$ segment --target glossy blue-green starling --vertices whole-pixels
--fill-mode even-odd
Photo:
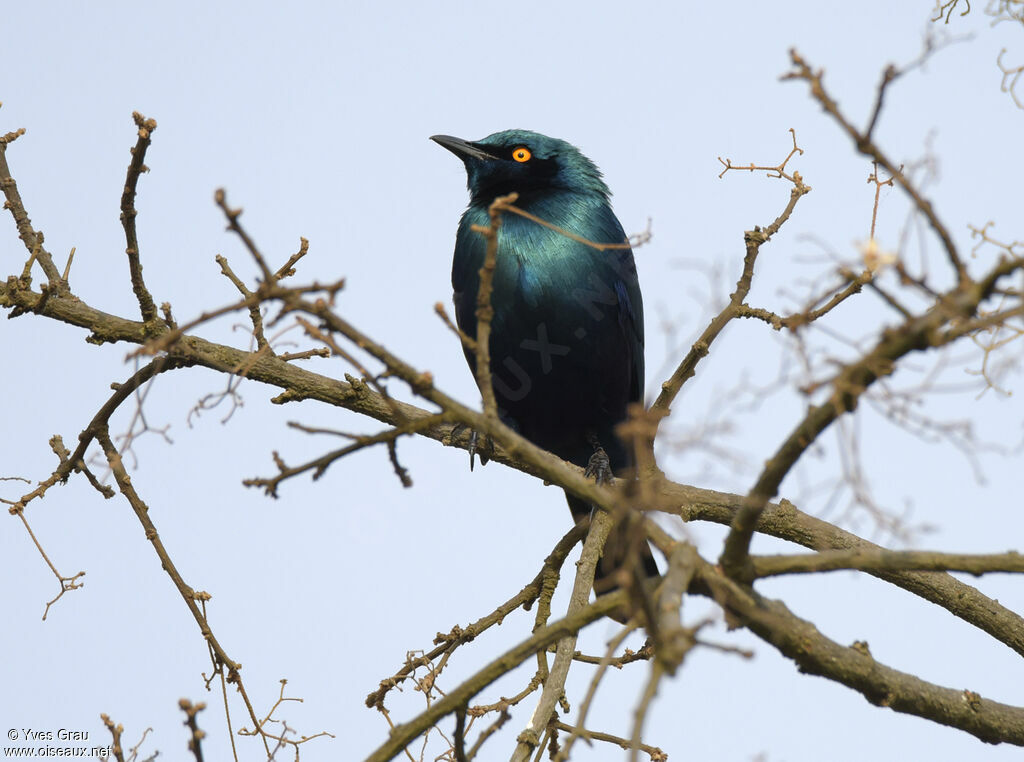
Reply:
[[[493,388],[502,420],[536,445],[591,471],[609,467],[616,476],[628,476],[632,459],[613,429],[627,417],[627,405],[642,401],[644,385],[644,333],[642,298],[632,250],[609,201],[610,192],[595,164],[570,143],[527,130],[500,131],[474,143],[442,134],[430,138],[462,159],[467,172],[470,203],[459,222],[452,271],[456,320],[461,330],[476,339],[476,304],[486,241],[472,226],[489,224],[488,207],[496,197],[516,191],[516,206],[555,228],[506,211],[502,216],[491,302],[493,311],[489,349]],[[647,543],[632,540],[622,524],[609,540],[598,568],[595,588],[600,593],[614,588],[613,576],[626,561],[646,577],[659,573]],[[591,514],[591,505],[566,493],[575,521]],[[475,353],[466,349],[466,357],[475,373]],[[585,242],[621,245],[610,249],[594,247]]]

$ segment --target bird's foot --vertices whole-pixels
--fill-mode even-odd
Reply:
[[[480,434],[474,429],[470,429],[470,439],[467,449],[469,453],[470,461],[470,470],[473,471],[475,463],[476,456],[479,455],[481,465],[486,465],[494,451],[494,443],[492,438],[488,435],[483,437],[482,444]],[[453,427],[449,438],[453,440],[461,434],[464,430],[468,428],[465,424],[457,423]]]
[[[610,460],[606,452],[600,445],[595,442],[595,449],[588,462],[584,474],[588,478],[593,477],[598,485],[609,483],[614,476],[610,464]]]
[[[490,459],[494,452],[494,441],[490,435],[486,435],[481,438],[478,431],[472,430],[470,438],[470,443],[468,449],[470,456],[470,467],[472,472],[474,464],[474,456],[479,455],[481,465],[485,466]]]

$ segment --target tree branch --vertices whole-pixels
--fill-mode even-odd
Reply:
[[[546,728],[554,712],[556,704],[562,695],[569,669],[572,663],[578,630],[569,633],[559,641],[553,666],[545,682],[541,698],[526,728],[519,734],[516,747],[511,757],[512,762],[528,762],[539,743],[542,731]],[[613,524],[613,517],[608,512],[597,512],[593,517],[580,559],[569,604],[565,618],[571,618],[587,608],[598,561]]]
[[[856,549],[827,551],[811,554],[778,555],[770,556],[751,556],[751,564],[754,576],[758,578],[789,574],[844,570],[855,570],[871,572],[892,571],[940,571],[963,572],[978,575],[989,573],[1024,573],[1024,555],[1014,551],[998,554],[962,554],[927,551],[903,551]]]
[[[377,393],[291,364],[269,355],[252,362],[247,377],[284,390],[273,401],[280,404],[309,398],[361,414],[393,426],[401,423],[392,408],[397,408],[403,421],[416,421],[433,413],[399,400],[386,401]],[[1024,655],[1024,619],[966,584],[945,574],[928,572],[876,572],[878,576],[944,608]],[[613,491],[584,478],[583,472],[510,433],[497,438],[493,460],[571,490],[591,503],[606,507],[614,505]],[[829,548],[879,547],[834,526],[800,512],[785,500],[779,505],[768,504],[757,525],[757,530],[818,550]],[[143,345],[147,339],[143,324],[98,311],[78,299],[53,296],[40,311],[41,315],[91,330],[96,343],[122,341]],[[729,525],[743,503],[740,496],[665,482],[651,508],[671,512],[687,520],[700,520]],[[249,362],[252,354],[189,334],[182,338],[171,354],[204,367],[229,373]],[[30,310],[42,300],[42,296],[10,280],[0,284],[0,307],[23,306]],[[452,424],[434,424],[420,433],[445,445],[468,449],[469,434],[454,437]],[[471,426],[487,426],[482,416],[460,405],[450,411]],[[403,364],[405,372],[415,378],[419,372]],[[520,439],[512,448],[504,445]]]
[[[836,102],[825,90],[821,71],[814,71],[806,61],[795,49],[790,49],[790,57],[795,70],[783,76],[783,80],[795,79],[804,80],[809,84],[812,96],[851,139],[859,152],[875,161],[890,174],[910,198],[914,205],[925,217],[940,241],[955,272],[958,282],[962,282],[968,275],[954,242],[946,227],[939,218],[932,205],[909,180],[897,165],[889,159],[873,141],[872,136],[882,104],[884,92],[895,78],[895,70],[887,69],[878,87],[875,107],[866,132],[862,133],[841,113]]]
[[[138,140],[135,146],[131,149],[132,159],[129,165],[123,193],[121,199],[121,222],[125,232],[126,242],[126,253],[128,258],[132,287],[138,301],[143,322],[148,323],[157,319],[157,310],[153,299],[144,282],[135,221],[137,214],[135,203],[137,185],[141,174],[149,170],[144,163],[146,152],[151,142],[152,134],[157,125],[155,120],[146,118],[138,112],[133,112],[133,118],[138,129]]]
[[[660,393],[650,408],[657,432],[657,422],[669,414],[673,402],[684,384],[695,374],[697,365],[709,353],[711,345],[730,321],[743,315],[745,301],[751,289],[756,261],[762,245],[768,242],[771,238],[791,216],[799,200],[811,190],[810,186],[805,185],[799,173],[795,172],[791,175],[783,175],[781,166],[773,169],[793,183],[788,203],[776,219],[764,229],[757,227],[744,233],[745,253],[743,268],[729,302],[721,312],[714,317],[669,378],[662,384]],[[786,161],[792,156],[792,151]]]
[[[908,354],[941,345],[940,329],[951,322],[970,318],[975,315],[980,305],[992,292],[998,280],[1013,272],[1020,265],[1004,258],[980,281],[962,279],[957,286],[938,298],[924,314],[908,320],[899,327],[885,330],[872,349],[858,360],[843,367],[832,383],[832,395],[826,402],[812,407],[768,461],[732,522],[720,559],[723,568],[735,579],[749,579],[748,557],[749,547],[759,516],[769,500],[776,495],[783,478],[823,431],[842,414],[854,410],[861,395],[877,380],[893,373],[898,360]]]
[[[452,713],[489,685],[506,674],[534,654],[567,637],[574,636],[587,625],[605,616],[626,602],[626,591],[620,590],[602,596],[584,608],[533,633],[530,637],[489,663],[411,721],[394,727],[389,736],[388,740],[366,758],[365,762],[385,762],[393,758],[413,740],[443,717]]]
[[[14,135],[7,135],[0,142],[0,186],[6,199],[5,207],[10,210],[15,222],[19,235],[32,260],[39,262],[47,278],[50,289],[62,294],[68,293],[67,284],[61,280],[59,271],[54,263],[50,254],[43,246],[44,237],[42,232],[37,232],[33,227],[6,159],[6,151],[8,146],[18,134],[23,134],[23,129]]]
[[[707,587],[707,593],[750,630],[796,663],[801,672],[825,677],[860,692],[870,703],[920,717],[967,732],[987,743],[1007,743],[1024,746],[1024,709],[984,699],[972,691],[941,687],[881,664],[861,648],[841,646],[825,636],[811,623],[793,615],[781,602],[764,598],[748,588],[736,584],[709,564],[702,562],[698,569],[698,577]]]

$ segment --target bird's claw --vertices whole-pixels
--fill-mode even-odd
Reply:
[[[599,444],[595,444],[595,450],[589,460],[585,470],[584,475],[589,478],[593,477],[599,486],[610,482],[614,475],[610,465],[610,460],[606,452]]]
[[[494,450],[494,445],[493,440],[489,435],[484,437],[482,445],[478,448],[480,441],[480,434],[474,429],[470,429],[470,434],[469,443],[467,448],[470,459],[470,470],[473,471],[475,463],[475,458],[478,454],[482,466],[487,464]],[[465,424],[458,423],[453,426],[450,436],[453,440],[464,430],[468,428]]]
[[[481,438],[479,434],[476,430],[472,430],[468,449],[470,456],[470,469],[473,470],[474,464],[474,456],[479,455],[480,461],[482,466],[486,465],[494,451],[494,443],[492,438],[488,435],[483,437],[482,447],[477,448]]]

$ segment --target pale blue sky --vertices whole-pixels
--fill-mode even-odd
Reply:
[[[529,128],[572,141],[603,168],[625,229],[639,232],[652,217],[654,239],[636,253],[647,309],[649,389],[656,389],[667,353],[661,317],[673,319],[683,342],[701,328],[707,283],[688,263],[725,268],[721,298],[735,280],[745,228],[770,223],[789,197],[785,184],[737,172],[720,180],[718,158],[775,163],[789,150],[791,126],[806,153],[792,164],[814,189],[763,255],[752,302],[787,309],[780,290],[821,274],[821,240],[844,261],[855,261],[870,220],[869,168],[798,84],[781,82],[791,45],[827,72],[826,84],[858,125],[864,123],[882,67],[917,57],[931,10],[928,2],[872,3],[422,3],[17,4],[5,9],[0,131],[28,128],[7,154],[31,216],[59,260],[77,246],[71,281],[75,293],[101,310],[134,315],[118,207],[138,110],[159,122],[138,197],[142,260],[156,301],[169,301],[181,321],[236,298],[212,259],[221,252],[247,277],[255,271],[211,200],[220,186],[272,261],[283,262],[305,235],[311,243],[299,280],[348,278],[338,310],[411,362],[432,372],[442,388],[472,402],[478,398],[460,350],[431,309],[450,298],[449,267],[455,227],[466,200],[462,166],[426,138],[442,132],[473,139],[507,127]],[[333,467],[322,480],[287,483],[276,502],[241,486],[241,479],[272,472],[271,450],[296,463],[333,445],[286,430],[285,421],[371,432],[379,426],[321,406],[271,407],[274,390],[243,384],[244,407],[224,426],[216,410],[187,425],[189,408],[223,379],[199,370],[160,378],[145,408],[153,425],[170,424],[171,446],[153,434],[139,441],[135,481],[169,550],[190,584],[213,593],[210,620],[262,712],[274,701],[280,677],[304,700],[280,713],[299,733],[334,732],[301,748],[305,761],[361,759],[386,737],[387,725],[362,699],[437,633],[479,618],[530,580],[570,519],[560,492],[497,465],[469,473],[464,453],[404,440],[398,450],[416,485],[403,491],[382,452],[365,452]],[[178,699],[206,700],[207,759],[230,758],[218,693],[205,694],[200,674],[210,667],[201,637],[124,500],[103,501],[79,478],[31,506],[28,518],[62,571],[87,570],[86,584],[38,621],[56,583],[15,519],[2,532],[0,721],[13,728],[86,729],[102,744],[101,711],[124,723],[128,741],[153,726],[146,748],[180,760],[186,753]],[[648,723],[647,739],[678,759],[752,760],[1011,759],[1016,749],[987,747],[965,734],[873,706],[842,686],[802,675],[765,644],[719,625],[710,638],[756,649],[753,662],[696,650],[677,677],[664,683]],[[1020,132],[1024,116],[1000,90],[995,58],[1002,46],[1024,61],[1024,30],[1007,24],[991,29],[977,8],[948,27],[977,37],[948,48],[892,88],[878,137],[897,160],[919,158],[928,135],[941,164],[934,202],[963,248],[970,246],[967,224],[996,220],[1002,238],[1019,238]],[[835,575],[763,584],[841,644],[866,639],[879,661],[932,681],[1021,706],[1024,674],[1019,657],[949,614],[870,578]],[[70,445],[117,381],[130,375],[125,348],[88,346],[81,331],[28,316],[0,323],[0,340],[14,362],[3,375],[6,437],[0,438],[0,475],[44,479],[54,464],[45,441],[58,432]],[[1020,547],[1019,458],[984,457],[987,486],[951,448],[922,443],[867,413],[860,436],[879,500],[937,527],[918,547],[981,552]],[[759,386],[775,379],[781,342],[763,324],[732,326],[676,406],[672,429],[677,439],[723,404],[716,395],[745,375]],[[725,442],[744,448],[748,463],[732,469],[697,448],[662,456],[671,475],[742,493],[802,409],[803,398],[783,393],[754,413],[735,411],[737,432]],[[1021,401],[969,392],[945,396],[929,413],[974,420],[987,439],[1012,444],[1021,439]],[[532,615],[520,615],[458,654],[442,680],[449,687],[530,630]],[[612,674],[591,725],[624,733],[646,669]],[[845,336],[863,337],[890,316],[867,295],[830,323]],[[893,247],[907,207],[897,193],[886,191],[879,221],[882,246]],[[24,255],[7,214],[0,226],[3,275],[20,271]],[[1020,583],[1004,577],[979,580],[978,586],[1017,611],[1024,609]],[[528,700],[485,757],[499,760],[533,708]],[[833,469],[835,438],[829,434],[806,476],[808,483]],[[398,722],[420,709],[423,697],[408,690],[388,701]],[[205,335],[244,345],[241,317],[208,328]],[[721,531],[689,526],[705,557],[717,557]],[[582,639],[584,651],[597,652],[615,629],[598,623]],[[525,672],[478,698],[485,702],[518,690]],[[590,674],[579,669],[568,688],[575,708]],[[621,758],[609,748],[580,749],[579,760]],[[339,376],[350,369],[331,359],[310,366]],[[258,747],[243,738],[242,759],[258,759]],[[685,614],[693,622],[710,609],[697,601]],[[800,480],[790,479],[784,496],[802,495]]]

